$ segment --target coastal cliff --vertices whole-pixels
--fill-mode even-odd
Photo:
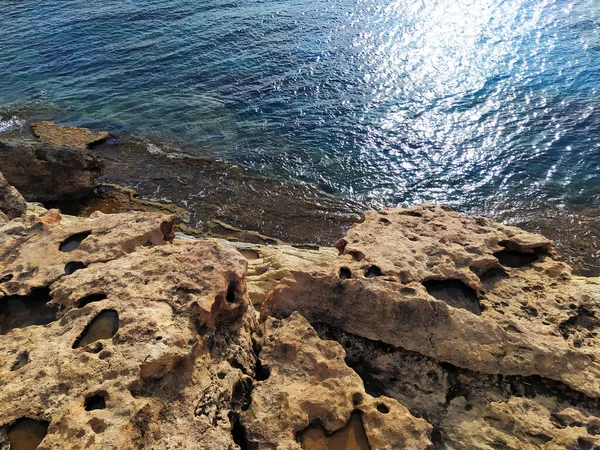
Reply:
[[[574,276],[568,264],[559,260],[553,243],[544,237],[480,217],[463,216],[445,207],[427,204],[407,208],[369,211],[332,247],[292,246],[254,234],[237,234],[233,241],[210,237],[195,238],[175,231],[176,215],[144,211],[77,217],[25,201],[11,185],[0,179],[0,300],[0,449],[372,449],[591,449],[600,448],[600,279]]]

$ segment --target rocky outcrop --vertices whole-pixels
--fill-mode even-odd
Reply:
[[[51,121],[36,122],[31,124],[31,129],[34,135],[42,141],[54,144],[58,146],[64,146],[85,149],[108,139],[110,135],[106,132],[101,132],[93,131],[87,128],[75,127],[69,127],[63,126]]]
[[[27,209],[27,205],[25,200],[17,190],[7,182],[1,172],[0,175],[0,212],[4,214],[9,220],[23,215]]]
[[[213,449],[498,449],[592,449],[600,446],[600,384],[597,335],[600,324],[600,280],[572,277],[568,266],[557,261],[551,241],[483,218],[466,217],[433,205],[366,213],[363,222],[353,227],[334,249],[173,238],[173,214],[142,213],[112,214],[93,213],[89,218],[72,217],[30,205],[26,215],[0,226],[0,400],[0,448],[17,448],[27,438],[39,448],[142,449],[150,448]]]
[[[233,448],[229,417],[234,389],[254,368],[251,334],[256,319],[245,294],[245,260],[237,253],[211,241],[171,244],[172,217],[140,213],[116,216],[97,215],[88,219],[67,218],[53,211],[13,222],[0,229],[1,266],[0,271],[0,385],[1,422],[0,447],[19,448],[19,440],[42,434],[41,449],[90,448],[106,449],[149,448]]]
[[[10,184],[17,188],[26,200],[39,202],[70,201],[89,195],[94,187],[94,180],[102,174],[104,165],[102,160],[88,151],[83,149],[25,140],[0,140],[0,170]]]
[[[495,448],[506,445],[515,449],[543,443],[545,448],[590,448],[597,443],[595,427],[600,391],[597,332],[600,325],[599,292],[596,286],[572,278],[568,265],[555,261],[551,244],[547,239],[481,218],[469,218],[436,206],[426,205],[408,209],[371,212],[337,244],[340,255],[333,265],[310,272],[294,272],[295,284],[278,287],[268,295],[260,313],[264,321],[271,316],[282,318],[297,310],[322,332],[322,336],[337,338],[348,351],[347,362],[363,375],[369,393],[389,395],[408,407],[413,414],[430,419],[435,427],[433,439],[439,446],[453,448]],[[535,422],[520,419],[516,428],[514,416],[530,410]],[[564,424],[574,422],[583,424],[577,429]],[[464,423],[477,417],[476,427]],[[570,418],[553,419],[556,414]],[[574,416],[587,418],[578,422]]]

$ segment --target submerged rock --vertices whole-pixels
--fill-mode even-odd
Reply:
[[[7,218],[11,219],[22,216],[27,209],[27,204],[25,200],[17,190],[7,182],[2,173],[0,171],[0,212],[4,214]]]
[[[47,202],[62,201],[66,200],[71,201],[89,195],[94,187],[94,182],[102,173],[104,165],[102,160],[85,149],[66,147],[26,140],[0,140],[0,170],[4,175],[7,181],[19,191],[27,201]]]
[[[97,132],[86,128],[78,127],[71,127],[63,126],[51,121],[36,122],[31,124],[31,129],[34,135],[42,141],[51,143],[60,146],[76,147],[82,149],[90,148],[93,145],[105,141],[110,135],[106,132]]]

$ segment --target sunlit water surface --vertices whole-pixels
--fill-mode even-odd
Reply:
[[[212,0],[60,1],[4,0],[0,17],[0,104],[3,108],[1,128],[19,126],[20,119],[38,116],[144,137],[153,152],[181,152],[192,156],[225,158],[274,176],[304,180],[372,207],[425,201],[445,202],[466,211],[493,209],[500,203],[523,208],[533,204],[596,206],[600,203],[600,4],[595,0]]]

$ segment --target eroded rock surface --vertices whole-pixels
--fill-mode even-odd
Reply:
[[[60,146],[77,147],[75,148],[86,149],[109,138],[108,132],[101,132],[93,131],[87,128],[63,126],[51,121],[36,122],[31,124],[31,129],[34,135],[42,141],[51,143]]]
[[[2,173],[0,173],[0,210],[7,218],[12,219],[22,216],[27,211],[27,203],[18,191],[6,181]]]
[[[246,262],[238,253],[210,240],[171,245],[170,229],[172,217],[140,213],[114,216],[97,215],[89,219],[64,218],[52,211],[43,215],[11,222],[0,230],[0,241],[3,247],[0,305],[17,298],[23,306],[30,306],[34,290],[43,287],[46,297],[40,308],[54,308],[55,317],[40,324],[3,328],[0,337],[0,428],[0,447],[11,442],[11,431],[19,421],[32,420],[47,424],[47,432],[38,449],[86,448],[113,449],[182,448],[223,449],[234,448],[229,414],[234,386],[252,372],[255,364],[250,331],[255,328],[255,314],[247,298],[245,287]],[[64,262],[72,258],[82,261],[84,266],[68,275],[63,272]],[[10,323],[14,310],[2,311],[1,324]]]
[[[331,334],[352,348],[352,340],[372,343],[374,347],[346,360],[376,386],[371,393],[396,398],[417,416],[428,418],[436,427],[433,438],[437,445],[452,448],[500,448],[503,441],[510,448],[526,448],[543,443],[546,448],[575,448],[579,445],[597,445],[595,435],[584,426],[580,429],[552,424],[549,418],[574,402],[578,414],[588,418],[581,423],[596,423],[600,393],[597,332],[599,327],[598,286],[572,277],[568,266],[555,260],[552,245],[545,238],[481,218],[465,217],[436,206],[425,205],[406,209],[366,213],[364,222],[353,227],[338,245],[340,256],[327,268],[317,268],[311,273],[294,271],[295,283],[278,287],[269,294],[261,310],[262,319],[272,316],[283,318],[297,310],[316,326],[337,331]],[[478,398],[481,409],[471,414],[481,423],[471,429],[466,413],[450,416],[449,408],[464,398]],[[531,404],[522,398],[528,396],[536,399],[538,435],[527,418],[520,421],[520,435],[514,427],[513,415],[523,414]],[[498,431],[498,439],[483,437],[485,428]],[[544,407],[546,422],[537,416]],[[403,373],[414,370],[409,379]],[[451,384],[449,376],[459,381]],[[515,392],[507,392],[507,385]]]
[[[60,146],[49,143],[42,143],[23,139],[15,140],[3,139],[0,143],[0,170],[4,175],[7,181],[19,191],[27,201],[46,202],[77,199],[90,194],[94,187],[94,180],[102,174],[104,164],[102,160],[87,150],[74,147]]]
[[[27,214],[0,227],[0,449],[27,440],[41,449],[306,449],[374,450],[379,449],[600,449],[600,384],[597,335],[600,324],[600,280],[571,276],[570,267],[556,260],[549,240],[481,218],[466,217],[433,205],[366,213],[364,221],[353,227],[335,249],[232,243],[214,239],[174,240],[174,215],[150,213],[102,214],[80,219],[30,204]],[[260,322],[252,305],[261,306]]]

